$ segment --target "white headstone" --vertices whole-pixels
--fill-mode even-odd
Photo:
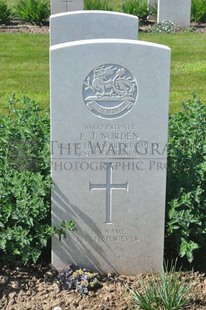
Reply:
[[[158,11],[157,22],[159,23],[165,20],[168,20],[173,22],[181,27],[185,28],[190,26],[191,3],[191,0],[158,0]]]
[[[72,219],[76,222],[77,231],[68,233],[65,240],[59,241],[58,236],[54,237],[52,243],[52,265],[59,270],[71,263],[100,272],[114,272],[124,274],[134,274],[161,270],[163,259],[165,201],[166,173],[166,152],[168,117],[170,62],[170,48],[161,45],[132,40],[110,39],[99,39],[65,43],[51,47],[51,91],[52,145],[52,221],[54,226],[59,226],[61,221]]]
[[[65,13],[54,15],[50,17],[50,44],[53,45],[71,41],[83,40],[87,39],[110,38],[132,39],[136,40],[138,36],[138,18],[132,15],[114,12],[100,11],[79,11],[77,12]]]
[[[56,14],[64,12],[74,11],[83,10],[84,2],[83,0],[51,0],[51,14]]]

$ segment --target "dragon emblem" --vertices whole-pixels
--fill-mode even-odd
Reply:
[[[127,112],[132,108],[136,101],[138,93],[138,89],[137,82],[128,70],[118,65],[110,64],[105,64],[107,65],[102,65],[92,70],[85,80],[83,86],[83,98],[88,108],[95,114],[100,117],[107,118],[115,118],[121,116]]]

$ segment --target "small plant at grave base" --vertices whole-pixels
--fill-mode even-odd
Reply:
[[[194,94],[192,98],[182,104],[183,110],[170,116],[169,125],[168,154],[167,191],[166,222],[165,253],[168,258],[172,255],[181,257],[185,259],[194,266],[205,266],[206,260],[206,175],[206,107]]]
[[[50,145],[49,134],[50,122],[48,113],[42,114],[40,107],[36,102],[25,96],[20,100],[13,95],[6,106],[9,108],[9,114],[0,116],[0,262],[15,264],[16,260],[25,264],[32,262],[36,262],[41,255],[52,235],[57,234],[61,237],[65,237],[66,230],[74,230],[75,226],[73,221],[64,221],[57,227],[51,227],[51,218],[50,214],[51,198],[50,161]]]
[[[71,267],[63,269],[63,270],[59,272],[57,277],[61,288],[69,291],[74,290],[79,293],[83,295],[84,295],[88,294],[89,290],[93,290],[99,288],[101,285],[99,281],[99,276],[97,273],[93,273],[89,271],[86,269],[80,269],[76,267],[72,266]]]
[[[48,20],[50,13],[50,8],[48,0],[19,0],[15,6],[14,7],[15,14],[18,18],[24,22],[28,22],[34,24],[41,25],[47,20]]]
[[[147,23],[147,18],[149,14],[149,12],[146,0],[124,0],[121,5],[120,8],[120,10],[121,12],[137,16],[139,19],[140,23],[144,24]]]
[[[141,281],[139,290],[130,289],[132,296],[132,304],[139,306],[143,310],[178,310],[189,303],[189,301],[186,297],[190,290],[190,284],[182,280],[179,272],[175,272],[176,264],[175,266],[170,268],[170,271],[166,266],[166,269],[159,274],[154,274],[148,275],[149,278]]]
[[[12,17],[12,13],[10,9],[6,3],[4,1],[0,0],[0,24],[6,24],[4,25],[10,24]]]
[[[206,21],[206,0],[192,0],[191,11],[191,20],[194,22],[201,23],[205,23]]]
[[[107,0],[84,0],[84,9],[87,10],[100,10],[109,11],[113,11],[113,7],[111,6]]]
[[[180,31],[181,28],[178,26],[176,26],[174,22],[166,20],[165,20],[160,23],[156,24],[149,28],[148,32],[155,33],[175,33],[179,31]]]

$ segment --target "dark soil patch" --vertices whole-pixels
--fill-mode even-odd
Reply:
[[[48,34],[49,32],[49,26],[37,26],[37,25],[14,23],[15,24],[7,25],[0,25],[0,33],[33,33]]]
[[[18,21],[16,21],[8,25],[0,25],[0,33],[35,33],[48,34],[49,32],[49,26],[48,24],[41,26],[34,25],[30,24],[22,24]],[[183,31],[188,31],[200,33],[206,32],[206,24],[201,24],[191,23],[190,28],[189,28]],[[142,31],[147,32],[152,23],[150,23],[150,25],[139,26],[139,31]],[[179,30],[182,31],[184,30]]]
[[[148,276],[138,275],[140,276],[123,276],[109,275],[101,277],[101,287],[95,291],[89,291],[88,295],[82,296],[74,291],[69,292],[60,288],[55,274],[48,268],[44,268],[38,266],[30,268],[17,268],[15,269],[3,268],[0,273],[0,309],[5,310],[54,310],[56,306],[64,310],[81,310],[85,309],[92,310],[111,310],[115,309],[122,310],[127,310],[138,309],[138,307],[135,308],[131,301],[131,296],[127,286],[138,289],[140,285],[140,280],[147,279]],[[189,294],[191,301],[184,309],[187,310],[201,310],[206,309],[206,275],[198,273],[183,273],[182,271],[181,276],[182,281],[186,281],[191,283],[191,290]]]

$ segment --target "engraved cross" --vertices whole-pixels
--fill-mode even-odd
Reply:
[[[62,3],[66,3],[66,12],[68,12],[70,8],[69,9],[69,4],[73,2],[72,0],[61,0]]]
[[[111,224],[112,222],[111,216],[112,210],[112,190],[127,190],[128,192],[128,182],[121,184],[112,183],[112,163],[106,163],[106,183],[104,184],[95,184],[89,183],[89,191],[96,190],[106,190],[106,216],[105,223],[107,224]]]

